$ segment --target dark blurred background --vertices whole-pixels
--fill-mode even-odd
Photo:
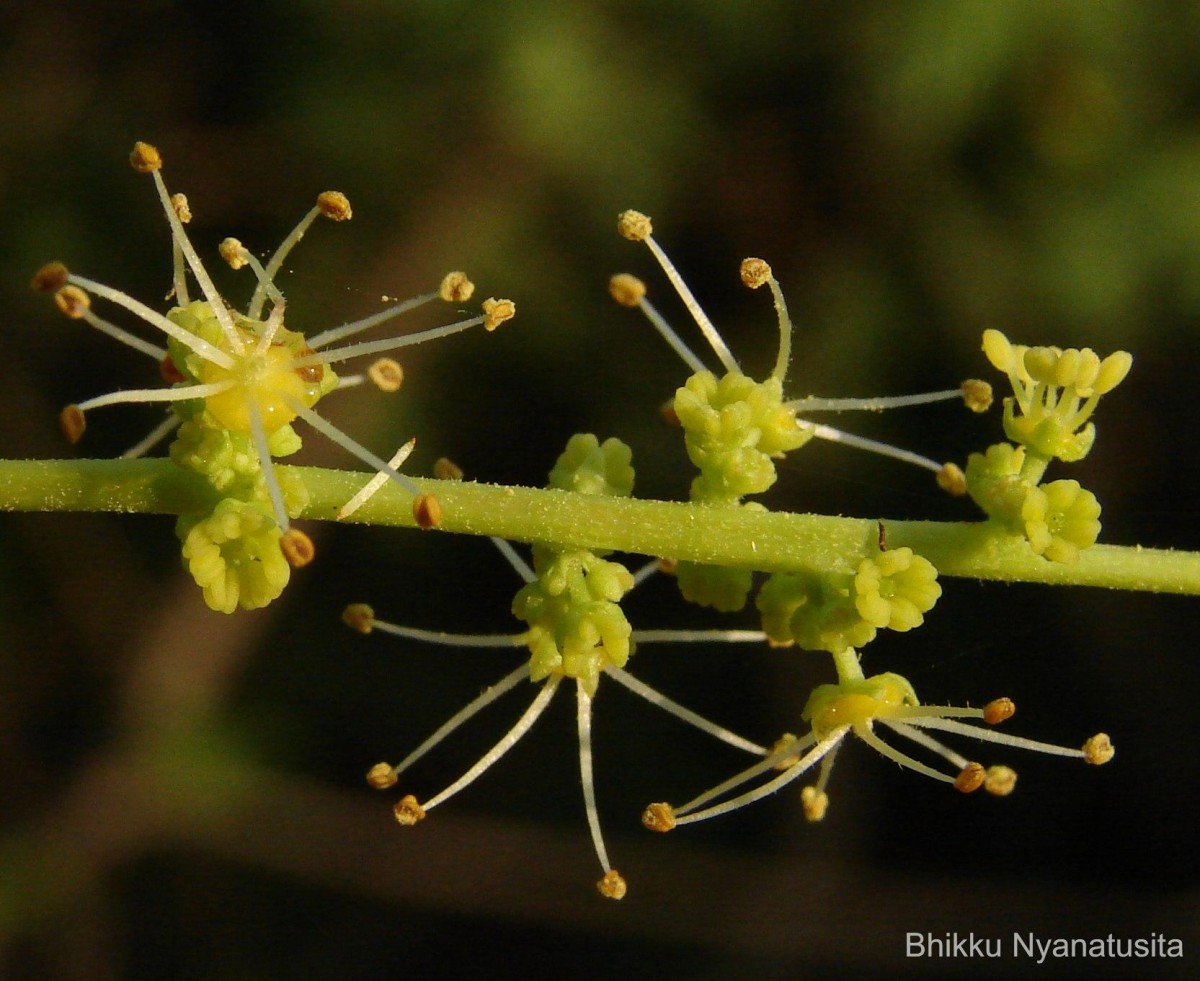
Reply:
[[[739,286],[738,261],[760,254],[781,279],[798,327],[791,394],[866,395],[925,391],[991,372],[978,349],[981,330],[997,326],[1016,341],[1134,351],[1134,373],[1100,409],[1097,449],[1069,471],[1102,500],[1106,542],[1197,548],[1195,390],[1200,312],[1200,4],[1172,0],[852,2],[396,2],[76,2],[17,5],[0,30],[0,287],[7,312],[0,454],[10,457],[115,456],[159,418],[142,406],[99,411],[78,448],[65,447],[55,421],[63,403],[153,382],[153,367],[26,290],[31,272],[50,258],[156,305],[170,287],[170,240],[149,183],[124,162],[134,139],[159,145],[169,186],[190,195],[193,239],[206,258],[227,234],[260,252],[274,247],[321,189],[344,190],[356,209],[350,225],[317,224],[286,266],[289,325],[309,332],[374,312],[381,297],[425,292],[450,268],[468,269],[483,295],[512,296],[520,316],[494,335],[466,334],[407,354],[405,388],[391,400],[360,390],[323,403],[328,416],[383,455],[416,433],[415,473],[448,454],[477,479],[538,485],[571,432],[618,435],[633,446],[640,496],[683,498],[691,468],[656,410],[686,373],[645,323],[607,298],[608,275],[632,270],[685,335],[696,336],[648,253],[615,235],[616,213],[639,207],[750,371],[769,371],[776,337],[769,299]],[[220,617],[182,574],[168,517],[0,515],[0,529],[0,977],[294,979],[523,973],[714,978],[1027,972],[1029,961],[908,961],[907,931],[991,937],[1182,937],[1190,960],[1141,964],[1151,976],[1183,976],[1197,950],[1195,599],[952,581],[922,630],[875,641],[864,665],[906,674],[926,702],[979,703],[1006,693],[1020,706],[1014,732],[1071,745],[1103,728],[1119,748],[1109,768],[1006,752],[1022,781],[1010,799],[965,798],[850,745],[837,765],[826,822],[806,825],[795,788],[740,814],[656,839],[637,822],[646,801],[686,799],[744,761],[609,684],[596,702],[597,780],[610,853],[631,887],[622,904],[602,901],[579,796],[573,715],[565,695],[502,764],[415,830],[402,831],[361,775],[378,759],[396,760],[518,660],[511,654],[429,648],[347,632],[338,614],[352,600],[416,627],[515,631],[508,606],[518,581],[486,542],[393,530],[313,527],[321,556],[269,610]],[[631,667],[666,693],[757,740],[794,728],[809,688],[832,677],[826,658],[779,651],[644,648]],[[775,507],[886,518],[973,519],[970,503],[939,498],[926,474],[824,444],[793,455],[768,501]],[[942,407],[839,422],[938,458],[959,459],[1000,439],[999,419]],[[512,695],[413,770],[409,788],[424,798],[442,788],[512,724],[529,695]],[[731,624],[682,604],[666,579],[647,583],[626,604],[636,627]],[[347,456],[307,434],[302,461],[351,468]],[[1050,976],[1126,966],[1065,961],[1040,968]],[[217,269],[222,289],[241,300],[249,278]]]

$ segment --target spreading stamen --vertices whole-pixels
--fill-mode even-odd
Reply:
[[[863,398],[830,398],[810,397],[788,401],[785,406],[800,413],[822,412],[867,411],[878,411],[922,405],[963,398],[963,392],[960,388],[933,392],[902,396]]]
[[[585,690],[583,684],[577,682],[577,726],[580,774],[586,815],[595,851],[603,871],[607,873],[612,870],[603,838],[596,802],[593,768],[593,755],[591,743],[591,712],[592,700]]]
[[[136,459],[142,456],[173,432],[182,422],[180,417],[171,413],[144,438],[121,454],[121,459]]]
[[[250,434],[258,456],[263,479],[268,491],[277,523],[281,531],[286,534],[289,530],[290,526],[282,491],[277,478],[258,406],[254,399],[248,399],[247,403],[250,425]]]
[[[489,318],[485,315],[475,317],[440,327],[432,328],[406,336],[359,343],[342,348],[314,354],[296,359],[295,366],[301,368],[309,365],[338,363],[358,356],[381,353],[424,342],[438,339],[485,323]],[[316,345],[310,342],[310,346],[316,351]]]
[[[225,381],[169,388],[121,390],[80,402],[77,407],[82,411],[87,411],[104,406],[116,404],[146,402],[175,402],[206,398],[230,390],[235,384],[231,379]]]
[[[795,765],[800,754],[817,743],[817,738],[810,733],[801,738],[787,737],[777,742],[771,749],[770,755],[694,798],[686,804],[672,811],[677,814],[685,814],[698,809],[708,802],[718,798],[768,771],[790,769]]]
[[[855,734],[877,752],[903,767],[913,770],[931,778],[942,782],[953,783],[955,778],[947,775],[901,752],[879,738],[871,728],[869,722],[857,724],[853,727]]]
[[[380,472],[374,476],[348,501],[339,509],[334,520],[343,520],[351,515],[376,493],[388,479],[388,473]],[[398,469],[407,459],[415,449],[416,441],[415,436],[401,447],[388,462],[389,466],[394,469]]]
[[[743,261],[740,271],[742,282],[751,289],[757,289],[765,283],[771,290],[778,320],[780,339],[776,362],[771,375],[782,382],[786,376],[791,354],[791,341],[793,326],[787,311],[786,302],[781,289],[768,263],[758,258],[748,258]]]
[[[903,450],[875,440],[855,435],[820,424],[801,422],[800,424],[811,431],[814,436],[828,441],[841,443],[914,465],[937,473],[942,470],[943,464],[911,451]]]
[[[640,279],[629,274],[618,274],[611,277],[609,285],[610,294],[620,305],[639,308],[657,331],[694,374],[706,370],[702,361],[649,301],[645,299],[646,287]]]
[[[318,333],[309,339],[309,345],[315,351],[319,351],[322,347],[368,329],[406,313],[438,298],[437,292],[431,292],[407,300],[389,307],[371,316]]]

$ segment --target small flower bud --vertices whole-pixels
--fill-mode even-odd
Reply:
[[[485,316],[484,326],[487,331],[494,331],[499,325],[515,316],[515,305],[512,300],[490,298],[481,305]]]
[[[597,884],[598,891],[606,898],[620,900],[626,895],[627,887],[625,880],[615,869],[610,869]]]
[[[442,519],[442,510],[436,495],[424,493],[416,496],[413,500],[412,511],[415,522],[421,529],[428,530],[439,526]]]
[[[426,817],[426,813],[417,800],[414,795],[406,795],[394,805],[393,812],[397,822],[403,826],[410,827]]]
[[[632,274],[622,273],[611,277],[609,283],[610,296],[619,304],[628,307],[636,307],[646,294],[646,287],[644,282]]]
[[[239,240],[229,236],[221,242],[218,249],[220,255],[232,269],[239,270],[248,264],[245,248]]]
[[[632,241],[642,241],[651,235],[653,230],[651,220],[648,216],[635,210],[626,210],[618,216],[617,229],[620,235]]]
[[[353,215],[350,203],[344,194],[334,191],[326,191],[318,195],[316,206],[325,217],[338,222],[350,219]]]
[[[825,816],[829,802],[828,795],[822,791],[818,791],[815,786],[805,786],[801,793],[801,802],[806,820],[810,822],[820,822]]]
[[[384,357],[377,360],[368,367],[367,374],[371,381],[382,391],[389,393],[397,391],[403,383],[404,375],[401,365],[393,359]]]
[[[1087,763],[1093,765],[1102,765],[1110,761],[1115,754],[1115,750],[1108,735],[1104,733],[1098,733],[1087,740],[1082,748]]]
[[[363,634],[370,634],[373,629],[375,617],[373,608],[366,603],[355,603],[347,605],[342,614],[342,621],[352,629]]]
[[[968,409],[975,413],[983,413],[989,409],[993,401],[993,392],[992,387],[988,382],[978,379],[967,379],[962,383],[961,388],[964,403]]]
[[[983,786],[986,779],[986,771],[981,764],[972,762],[962,769],[954,781],[955,788],[963,793],[973,793]]]
[[[964,496],[967,492],[968,488],[966,476],[960,467],[952,462],[945,462],[936,474],[936,481],[940,489],[952,496],[959,497]]]
[[[63,263],[56,261],[52,261],[42,266],[34,275],[31,281],[31,287],[34,291],[46,293],[57,291],[66,285],[69,274],[67,267]]]
[[[983,717],[985,722],[990,725],[996,725],[1012,717],[1016,712],[1015,703],[1009,698],[1003,697],[991,701],[983,707]]]
[[[674,811],[670,804],[665,802],[659,802],[648,805],[644,811],[641,818],[643,825],[649,830],[662,833],[672,830],[676,825]]]
[[[473,294],[475,287],[463,271],[452,271],[444,277],[439,287],[439,295],[442,300],[449,303],[462,303],[468,301]]]
[[[310,537],[299,529],[291,528],[280,537],[280,548],[289,565],[294,568],[301,568],[309,564],[315,556],[315,547]]]
[[[67,316],[73,319],[81,319],[85,311],[89,309],[91,304],[90,297],[79,287],[72,285],[62,286],[55,294],[54,301],[59,310]]]
[[[984,784],[985,791],[995,796],[1008,796],[1014,790],[1017,780],[1017,773],[1009,767],[1002,765],[995,765],[987,768]]]
[[[60,427],[68,442],[75,445],[82,437],[86,428],[86,421],[83,411],[76,405],[72,404],[65,407],[61,412],[59,417]]]
[[[140,141],[135,143],[130,155],[130,163],[134,170],[140,173],[148,173],[161,169],[163,159],[155,146]]]
[[[740,267],[740,275],[742,283],[749,288],[756,289],[769,282],[772,276],[771,266],[763,259],[750,257],[743,260]]]
[[[437,479],[455,481],[462,480],[464,476],[464,471],[453,461],[446,457],[442,457],[435,461],[433,468],[434,475]]]
[[[371,787],[381,790],[388,789],[398,783],[398,778],[393,767],[384,761],[371,767],[366,776],[366,781]]]
[[[176,193],[170,196],[171,205],[181,223],[185,224],[189,223],[192,219],[188,198],[182,193]]]

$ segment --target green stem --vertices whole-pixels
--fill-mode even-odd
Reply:
[[[561,491],[418,479],[414,481],[422,490],[435,493],[442,507],[441,531],[553,543],[556,548],[607,549],[767,571],[849,572],[858,559],[877,552],[877,520],[705,507],[690,504],[573,494]],[[888,547],[908,546],[931,561],[944,575],[1200,595],[1200,553],[1101,545],[1086,550],[1075,565],[1050,562],[1032,554],[1026,542],[987,522],[887,521]],[[201,478],[181,470],[166,460],[0,461],[0,510],[169,513],[198,512],[211,508],[211,492]],[[305,467],[282,467],[302,479],[312,496],[304,518],[327,521],[370,475]],[[352,522],[415,528],[410,496],[389,483],[353,515]]]

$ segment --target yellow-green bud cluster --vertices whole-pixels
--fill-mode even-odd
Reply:
[[[290,567],[280,548],[281,531],[271,516],[270,509],[231,498],[221,499],[209,514],[204,516],[182,516],[177,523],[177,532],[183,544],[182,555],[187,568],[203,592],[206,603],[213,610],[229,614],[239,607],[253,609],[265,606],[280,595],[290,578]]]

